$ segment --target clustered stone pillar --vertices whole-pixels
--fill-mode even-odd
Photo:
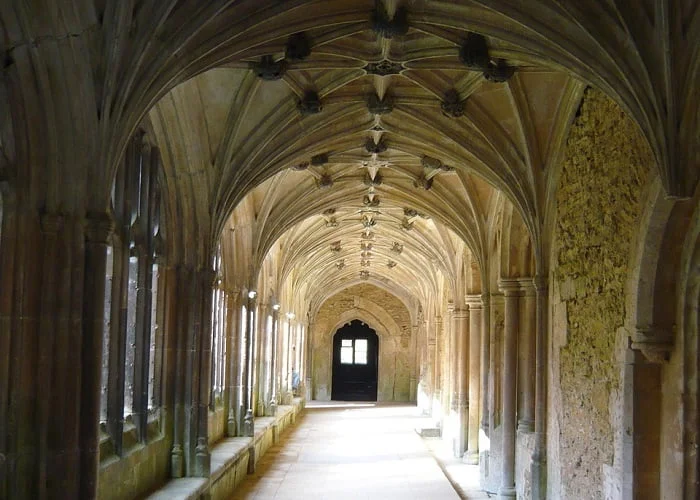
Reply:
[[[480,360],[481,354],[482,304],[480,295],[472,295],[465,298],[469,308],[469,339],[468,354],[469,358],[468,367],[468,436],[467,451],[464,458],[465,463],[474,465],[479,463],[479,430],[480,408],[481,374]]]
[[[504,499],[515,498],[516,494],[515,485],[515,447],[516,413],[517,353],[517,347],[519,306],[520,284],[519,280],[510,280],[504,279],[499,282],[499,287],[504,292],[505,310],[502,388],[502,461],[501,484],[499,491],[500,498]]]
[[[269,380],[270,390],[269,388],[270,399],[268,408],[268,412],[270,416],[276,415],[277,409],[278,379],[277,374],[278,340],[279,318],[279,305],[275,304],[273,307],[272,318],[272,331],[270,335],[271,348],[271,352]]]
[[[547,382],[546,378],[547,370],[547,333],[546,318],[547,283],[543,275],[537,275],[534,280],[536,295],[536,356],[535,391],[536,395],[535,410],[535,446],[532,458],[532,499],[543,500],[546,496],[546,398]]]
[[[243,416],[242,428],[243,430],[242,435],[248,437],[254,436],[254,418],[252,406],[252,385],[254,349],[253,342],[255,323],[256,292],[251,290],[248,293],[245,322],[246,320],[245,333],[243,339],[241,351],[243,355],[241,361],[243,368],[242,378],[244,386],[242,392],[243,396],[242,398],[241,413]]]
[[[481,347],[481,357],[480,361],[481,365],[480,369],[481,379],[480,407],[481,413],[481,427],[487,434],[489,431],[489,383],[490,375],[489,371],[490,355],[490,303],[488,294],[482,294],[482,308]]]
[[[520,357],[518,362],[519,374],[518,378],[520,390],[520,404],[518,414],[518,431],[528,433],[534,432],[535,416],[535,379],[534,375],[535,359],[535,330],[536,312],[535,289],[533,281],[529,279],[524,279],[520,281],[523,294],[521,300],[521,314],[522,322],[520,330]]]
[[[452,313],[453,353],[452,360],[454,367],[453,375],[454,387],[453,395],[454,399],[455,423],[455,431],[453,445],[453,452],[456,457],[461,457],[465,454],[467,438],[469,405],[468,397],[469,393],[469,384],[468,380],[469,372],[469,311],[461,308],[455,308]]]
[[[81,448],[80,471],[81,481],[80,498],[91,498],[97,489],[97,480],[99,457],[99,434],[101,365],[105,311],[104,303],[105,297],[104,277],[106,273],[106,263],[107,249],[114,224],[108,214],[90,214],[87,219],[86,232],[85,267],[87,271],[85,277],[84,323],[86,334],[82,347],[82,357],[86,364],[82,386],[81,425]]]
[[[242,430],[239,428],[240,414],[239,416],[240,401],[239,401],[242,384],[240,375],[239,362],[241,356],[240,343],[240,326],[246,319],[241,317],[241,301],[242,299],[240,290],[226,291],[227,298],[226,303],[228,307],[226,312],[227,316],[227,352],[229,353],[227,375],[229,388],[228,399],[228,411],[226,435],[230,437],[238,436]]]

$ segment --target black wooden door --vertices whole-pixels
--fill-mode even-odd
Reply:
[[[349,324],[347,324],[336,332],[333,343],[333,365],[332,400],[355,401],[377,401],[378,349],[378,337],[375,331],[360,321],[354,320]]]

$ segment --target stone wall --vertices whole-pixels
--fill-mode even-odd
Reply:
[[[332,340],[336,330],[354,319],[360,319],[374,329],[379,337],[378,401],[416,401],[416,380],[417,366],[415,340],[410,313],[404,304],[397,297],[378,287],[368,284],[361,284],[346,289],[328,299],[321,307],[312,322],[311,340],[312,346],[313,386],[313,400],[330,400],[332,379]]]
[[[635,238],[641,209],[641,195],[653,161],[649,148],[636,127],[617,105],[599,91],[589,89],[570,133],[557,195],[557,222],[552,257],[552,358],[550,414],[550,464],[549,487],[552,498],[614,498],[619,496],[619,473],[613,470],[619,461],[618,444],[621,438],[622,411],[621,374],[626,339],[617,331],[623,326],[625,315],[625,290],[631,246]]]

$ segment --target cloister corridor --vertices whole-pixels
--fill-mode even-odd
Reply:
[[[698,500],[700,490],[700,0],[0,0],[0,500],[226,500],[234,498],[425,499],[492,497],[499,500]]]
[[[333,402],[310,404],[297,426],[284,433],[279,440],[260,461],[254,474],[245,479],[231,500],[337,499],[398,500],[446,500],[463,498],[473,500],[489,497],[478,489],[479,477],[478,466],[470,466],[459,473],[452,468],[454,460],[440,449],[439,440],[432,438],[421,438],[415,431],[429,423],[430,419],[419,415],[418,407],[402,404],[389,404]]]

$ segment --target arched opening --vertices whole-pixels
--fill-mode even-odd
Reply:
[[[367,325],[356,319],[337,330],[334,336],[333,347],[332,400],[357,401],[377,401],[378,366],[378,357],[379,345],[377,333]]]

